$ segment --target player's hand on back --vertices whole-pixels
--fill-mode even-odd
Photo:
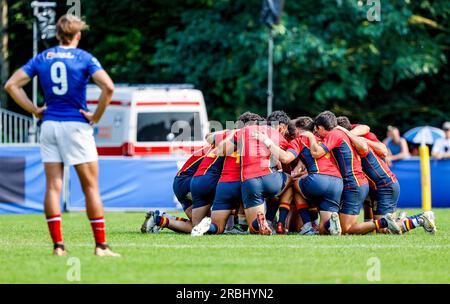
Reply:
[[[43,106],[43,107],[36,108],[36,109],[33,113],[34,116],[38,119],[43,119],[44,113],[47,108],[45,107],[47,106]]]
[[[309,138],[314,138],[314,134],[309,131],[305,131],[303,132],[302,132],[299,134]]]
[[[264,142],[267,138],[268,140],[268,138],[267,134],[265,134],[261,132],[253,132],[252,135],[253,138],[259,141]]]
[[[88,111],[86,111],[82,109],[81,108],[80,113],[82,113],[87,120],[88,120],[89,124],[93,125],[94,124],[98,122],[96,121],[95,120],[94,115],[95,114]]]

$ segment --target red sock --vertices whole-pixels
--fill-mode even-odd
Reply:
[[[98,218],[90,219],[90,221],[94,236],[96,244],[103,245],[101,244],[106,244],[106,231],[104,217],[100,217]]]
[[[167,227],[169,224],[169,219],[165,217],[159,217],[159,221],[157,217],[157,222],[158,226],[162,227],[163,228]]]
[[[51,237],[54,244],[62,244],[63,242],[61,227],[61,216],[60,214],[58,215],[49,216],[46,218]]]

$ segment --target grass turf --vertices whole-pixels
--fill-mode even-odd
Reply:
[[[63,233],[70,256],[63,258],[53,257],[46,225],[42,215],[0,216],[0,283],[71,283],[67,278],[67,273],[71,273],[71,257],[80,259],[81,283],[372,283],[367,280],[368,259],[372,257],[379,258],[381,265],[381,283],[450,283],[450,209],[435,210],[439,232],[435,236],[427,235],[421,227],[403,236],[381,235],[331,237],[289,235],[285,236],[209,236],[194,238],[188,235],[181,235],[165,230],[159,235],[143,235],[138,231],[145,215],[130,213],[108,213],[106,217],[109,243],[123,256],[119,259],[94,257],[93,243],[89,224],[83,213],[64,214],[63,219]],[[410,215],[420,210],[407,210]]]

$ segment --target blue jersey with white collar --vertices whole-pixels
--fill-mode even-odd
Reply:
[[[44,121],[65,121],[88,122],[80,112],[80,109],[87,110],[86,93],[86,88],[90,78],[93,74],[102,69],[101,65],[97,59],[86,51],[76,48],[71,48],[58,46],[46,50],[29,61],[22,69],[30,78],[38,76],[43,91],[47,109],[44,113]]]

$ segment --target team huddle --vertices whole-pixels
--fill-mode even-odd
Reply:
[[[397,217],[396,212],[400,191],[400,184],[384,160],[388,155],[388,149],[370,130],[369,126],[351,124],[347,117],[337,117],[327,110],[315,118],[301,117],[291,120],[284,111],[276,111],[265,119],[254,113],[246,112],[239,117],[235,129],[211,133],[206,136],[206,144],[189,158],[174,179],[173,191],[183,208],[187,218],[175,217],[158,210],[149,211],[141,228],[142,233],[157,233],[165,228],[178,232],[199,236],[206,234],[256,234],[267,235],[297,232],[302,235],[330,235],[379,233],[400,234],[421,226],[431,235],[437,231],[433,211],[411,216],[403,213]],[[364,210],[364,222],[358,221],[362,207]]]

